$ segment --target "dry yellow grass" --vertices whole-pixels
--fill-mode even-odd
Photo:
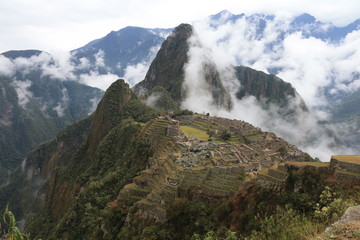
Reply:
[[[360,155],[335,155],[330,158],[341,161],[349,162],[353,163],[360,164]]]
[[[287,164],[298,166],[307,166],[320,167],[324,167],[329,166],[329,162],[298,162],[290,161],[292,162],[287,162]]]

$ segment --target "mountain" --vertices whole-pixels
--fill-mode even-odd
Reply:
[[[103,93],[101,90],[89,87],[74,81],[57,79],[48,75],[45,75],[45,71],[35,62],[34,58],[40,58],[49,54],[36,50],[27,50],[23,51],[11,51],[1,54],[12,63],[21,61],[29,63],[24,67],[14,64],[15,71],[10,75],[0,74],[0,107],[1,111],[0,120],[0,185],[4,184],[10,171],[19,166],[28,152],[39,144],[55,136],[57,132],[69,124],[91,114]],[[46,66],[53,64],[51,61],[46,63]]]
[[[89,67],[82,70],[81,72],[90,71],[99,66],[99,72],[103,73],[108,72],[121,76],[125,75],[126,67],[129,66],[136,65],[140,63],[149,63],[152,59],[152,55],[157,51],[157,47],[164,41],[164,36],[167,36],[173,29],[149,29],[129,26],[119,30],[120,31],[112,31],[104,37],[93,41],[80,48],[76,49],[72,51],[73,59],[76,64],[81,64],[81,61],[85,61],[85,59],[90,63]],[[101,57],[103,62],[99,63],[98,58]]]
[[[172,211],[173,203],[182,199],[207,199],[213,203],[227,199],[237,191],[238,186],[245,182],[244,174],[252,169],[260,169],[272,166],[275,162],[311,160],[310,156],[273,134],[265,132],[245,122],[194,114],[196,115],[159,116],[158,112],[141,103],[123,80],[116,80],[105,93],[94,114],[67,127],[50,141],[43,144],[28,154],[22,167],[17,169],[11,177],[10,184],[0,190],[1,206],[10,201],[11,210],[26,222],[27,229],[35,238],[52,239],[129,239],[134,233],[130,226],[137,226],[141,229],[136,235],[140,237],[147,221],[162,223],[169,221],[170,226],[175,227],[176,213]],[[139,218],[146,221],[138,224]],[[172,235],[177,235],[175,230]]]
[[[313,16],[307,13],[303,13],[292,18],[288,20],[290,20],[287,27],[283,28],[280,35],[281,39],[277,39],[274,41],[284,40],[284,36],[292,33],[299,32],[305,37],[308,38],[312,37],[326,41],[338,42],[346,37],[350,32],[356,31],[360,29],[360,18],[351,23],[345,26],[338,27],[331,23],[326,22],[322,22],[318,20]],[[222,11],[209,17],[210,21],[212,27],[219,27],[227,23],[233,23],[237,21],[242,19],[255,26],[255,35],[257,39],[263,37],[264,31],[266,27],[278,16],[269,14],[254,14],[248,16],[244,14],[234,14],[226,10]]]
[[[238,90],[234,89],[226,89],[227,79],[222,78],[219,68],[214,60],[201,58],[203,62],[200,62],[200,70],[203,74],[204,82],[201,87],[208,90],[213,99],[213,103],[221,108],[229,110],[233,107],[230,91],[235,91],[236,97],[240,100],[246,96],[254,96],[262,103],[264,108],[269,108],[269,104],[274,104],[283,109],[290,108],[289,102],[291,98],[301,98],[294,88],[288,83],[273,75],[262,72],[246,67],[240,66],[227,69],[228,72],[233,72],[239,83]],[[189,46],[189,40],[193,32],[193,27],[188,24],[180,24],[174,31],[164,42],[158,53],[149,68],[144,80],[137,84],[133,89],[141,98],[148,98],[152,96],[151,93],[145,93],[159,87],[165,90],[180,107],[182,103],[188,96],[188,92],[186,88],[185,69],[189,62],[188,56]],[[298,110],[307,111],[305,104],[301,99],[299,105],[295,106]],[[296,108],[290,111],[296,111]]]
[[[192,90],[201,97],[204,89],[211,104],[226,111],[235,109],[238,100],[255,99],[264,110],[272,110],[273,104],[288,121],[287,115],[297,116],[296,112],[308,112],[307,107],[290,84],[273,75],[242,66],[223,67],[194,33],[191,25],[181,23],[165,41],[152,63],[144,80],[132,88],[122,80],[117,80],[108,89],[93,114],[68,126],[52,139],[42,144],[28,154],[22,165],[12,173],[6,186],[0,187],[0,206],[4,208],[7,204],[34,239],[203,239],[207,237],[225,236],[254,239],[305,239],[316,234],[339,215],[343,207],[360,201],[353,188],[358,184],[358,173],[350,170],[359,165],[351,159],[343,165],[314,162],[312,157],[270,132],[266,132],[244,121],[193,113],[187,110],[180,110],[184,101],[194,96]],[[204,61],[197,61],[195,74],[189,77],[188,68],[194,61],[193,51],[189,53],[190,47],[196,49]],[[30,74],[23,72],[27,78],[32,75],[42,78],[47,77],[36,71]],[[202,79],[197,89],[191,88],[191,82]],[[160,112],[142,103],[151,103],[157,108],[171,113]],[[256,106],[250,105],[242,114],[246,114]],[[304,130],[292,128],[296,134]],[[45,56],[35,52],[32,57]],[[28,89],[29,82],[21,89]]]

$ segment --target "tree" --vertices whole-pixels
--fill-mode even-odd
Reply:
[[[221,131],[219,135],[219,138],[224,141],[226,141],[230,139],[231,135],[226,129],[225,129],[221,130]]]

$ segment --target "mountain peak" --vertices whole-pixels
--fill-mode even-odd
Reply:
[[[304,13],[298,16],[294,19],[294,22],[298,24],[308,24],[313,23],[317,21],[315,17],[307,13]]]
[[[10,59],[15,59],[20,57],[25,58],[31,58],[31,57],[40,55],[44,51],[36,50],[10,50],[12,51],[8,51],[1,54],[2,55]]]

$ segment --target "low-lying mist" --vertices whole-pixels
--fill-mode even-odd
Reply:
[[[358,48],[360,41],[360,30],[351,33],[339,43],[332,43],[311,37],[306,39],[300,32],[283,35],[288,27],[291,17],[285,15],[266,20],[267,24],[260,37],[255,23],[245,18],[241,18],[235,21],[228,21],[221,25],[217,25],[211,18],[195,23],[193,36],[189,40],[188,62],[185,68],[185,76],[184,87],[187,97],[181,106],[197,112],[208,112],[213,115],[244,120],[267,131],[272,131],[284,139],[323,161],[329,161],[331,155],[344,154],[355,154],[358,147],[345,145],[341,138],[351,131],[350,126],[341,126],[329,123],[331,116],[326,110],[329,104],[328,95],[336,96],[339,92],[343,93],[352,92],[359,88],[359,80],[351,78],[355,72],[359,72],[360,52]],[[290,119],[280,114],[277,106],[273,104],[268,109],[264,109],[261,104],[255,97],[249,96],[239,100],[235,95],[241,86],[235,75],[233,66],[248,66],[268,73],[272,69],[277,69],[277,76],[292,84],[306,103],[309,111],[296,111],[296,119]],[[213,63],[220,75],[222,83],[232,98],[233,107],[229,112],[215,105],[204,79],[203,65],[209,61]],[[291,108],[301,99],[289,98]]]

